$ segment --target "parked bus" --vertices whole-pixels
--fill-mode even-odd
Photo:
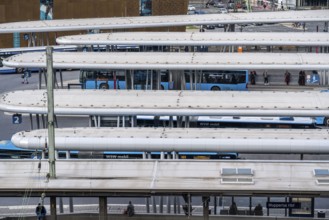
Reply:
[[[308,117],[255,117],[223,116],[198,116],[196,117],[191,117],[189,120],[189,127],[194,128],[277,128],[300,129],[313,129],[319,126],[323,125],[323,121],[315,119]],[[137,116],[137,126],[144,127],[170,127],[170,116],[153,117],[155,116]],[[173,117],[171,122],[173,127],[177,127],[177,117]],[[181,126],[185,128],[185,120],[183,120]],[[127,121],[127,125],[130,123]]]
[[[248,70],[240,71],[228,71],[221,70],[213,71],[214,70],[206,71],[202,71],[202,72],[198,74],[194,74],[190,72],[185,72],[186,85],[186,89],[205,90],[214,90],[212,91],[221,90],[247,90],[248,80]],[[192,84],[192,89],[191,87]]]
[[[122,70],[113,70],[115,71],[107,70],[80,70],[80,83],[82,84],[82,88],[87,89],[131,89],[133,84],[133,88],[136,89],[148,90],[157,88],[157,83],[156,78],[157,72],[149,70],[137,70],[133,71],[133,77],[131,77],[131,72]],[[160,71],[161,77],[160,89],[165,90],[173,89],[173,83],[169,79],[169,75],[168,71]]]
[[[180,82],[173,82],[171,72],[164,70],[159,71],[149,70],[136,70],[132,71],[118,70],[81,70],[80,75],[80,82],[83,88],[88,89],[142,89],[146,90],[153,89],[157,89],[157,73],[161,74],[161,80],[159,89],[166,90],[174,89],[174,84]],[[185,83],[181,82],[185,89],[190,90],[246,90],[248,82],[248,70],[240,71],[230,71],[218,70],[216,71],[201,71],[196,72],[190,71],[191,72],[185,71]],[[132,72],[133,77],[130,76]]]

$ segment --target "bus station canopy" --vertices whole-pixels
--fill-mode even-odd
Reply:
[[[39,196],[42,192],[49,196],[53,195],[60,196],[118,196],[141,195],[145,196],[156,195],[165,193],[178,195],[189,193],[193,195],[208,194],[233,195],[278,195],[301,196],[301,195],[321,197],[328,197],[328,175],[319,175],[324,172],[328,173],[329,161],[256,161],[236,160],[232,161],[214,160],[116,160],[81,159],[77,160],[56,160],[56,178],[47,180],[46,176],[49,171],[49,160],[41,160],[41,165],[39,170],[39,160],[12,160],[1,160],[0,165],[1,169],[0,196],[23,196],[28,188],[32,196]]]
[[[276,32],[267,33],[267,32],[262,33],[258,32],[255,33],[251,32],[136,32],[132,33],[128,32],[124,32],[120,33],[109,33],[82,35],[64,36],[56,39],[57,43],[61,44],[78,45],[137,45],[160,46],[205,46],[228,45],[242,46],[245,45],[257,46],[262,45],[268,46],[272,45],[283,46],[287,45],[290,46],[329,46],[329,42],[328,33],[317,33],[295,32],[285,32],[284,34]]]
[[[33,47],[24,47],[6,48],[0,48],[0,55],[11,55],[20,53],[25,52],[33,52],[40,51],[38,52],[45,51],[46,51],[46,46],[37,46]],[[55,45],[51,47],[53,47],[54,51],[75,51],[79,48],[75,45]]]
[[[218,24],[234,24],[257,23],[275,23],[298,22],[314,22],[329,21],[328,10],[308,10],[304,11],[286,11],[268,12],[246,13],[209,14],[197,15],[180,15],[158,16],[119,17],[109,18],[96,18],[74,19],[53,20],[33,21],[6,23],[0,24],[0,34],[5,33],[25,32],[29,33],[34,32],[46,32],[65,31],[105,29],[127,29],[134,28],[157,27],[165,27],[178,26],[195,25]]]
[[[96,151],[152,152],[225,152],[248,153],[273,153],[277,154],[281,153],[288,154],[294,153],[311,154],[329,154],[329,143],[328,134],[329,130],[325,129],[243,129],[223,128],[219,129],[209,128],[117,128],[103,128],[57,128],[55,137],[56,149],[61,150]],[[43,150],[46,144],[45,142],[48,138],[48,129],[25,131],[17,133],[13,136],[11,140],[15,146],[22,148]]]
[[[222,53],[195,53],[187,52],[182,53],[144,52],[116,52],[112,53],[98,52],[53,52],[53,66],[57,69],[64,69],[68,68],[79,69],[128,69],[169,70],[236,70],[251,69],[284,70],[290,69],[305,70],[329,70],[329,54],[323,53],[318,54],[314,53]],[[26,53],[12,56],[3,61],[3,65],[11,67],[32,68],[46,68],[46,54],[43,52],[37,52],[33,53]]]
[[[329,94],[328,90],[322,92],[318,91],[291,92],[283,91],[204,91],[181,91],[119,90],[54,90],[55,115],[72,115],[129,116],[139,115],[154,116],[281,116],[304,117],[329,116]],[[22,91],[13,91],[2,94],[0,98],[0,111],[15,113],[47,114],[47,94],[45,90],[26,90]]]

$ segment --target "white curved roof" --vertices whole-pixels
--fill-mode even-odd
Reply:
[[[197,15],[181,15],[159,16],[149,16],[127,17],[103,18],[68,19],[57,20],[31,21],[0,24],[0,33],[29,32],[41,32],[64,31],[84,30],[93,29],[126,29],[131,28],[154,27],[182,26],[189,25],[216,24],[220,23],[225,24],[252,23],[274,23],[312,21],[329,21],[328,10],[308,10],[304,11],[286,11],[268,12],[246,13],[211,14]]]
[[[0,48],[0,55],[5,54],[3,55],[9,54],[13,54],[17,53],[26,52],[44,51],[46,50],[46,46],[38,46],[34,47],[25,47],[7,48]],[[75,45],[55,45],[51,47],[53,47],[54,51],[62,51],[73,50],[77,50],[77,46]]]
[[[56,115],[111,115],[115,116],[122,115],[179,116],[177,115],[190,116],[296,116],[329,116],[329,92],[310,91],[300,92],[268,91],[203,91],[158,91],[124,90],[54,90],[55,108]],[[46,90],[26,90],[24,91],[14,91],[2,94],[0,98],[0,110],[5,112],[22,113],[36,113],[47,114]]]
[[[254,129],[232,129],[226,128],[224,129],[196,128],[99,128],[57,128],[55,138],[56,150],[102,151],[123,151],[170,152],[174,151],[179,152],[226,152],[249,153],[306,153],[314,154],[329,153],[329,130],[325,129]],[[37,149],[41,150],[45,148],[45,143],[48,138],[48,129],[41,130],[25,131],[14,134],[11,140],[15,146],[28,149]]]
[[[203,45],[207,46],[218,45],[234,45],[238,46],[247,45],[274,45],[317,46],[329,46],[329,40],[328,33],[287,32],[283,33],[272,32],[270,33],[266,32],[262,33],[244,32],[173,32],[123,32],[121,33],[109,33],[82,35],[64,36],[56,39],[57,43],[61,44],[80,45],[118,45],[122,44],[127,45],[166,45],[170,46],[181,45],[194,46]]]
[[[114,53],[96,52],[55,52],[53,55],[53,66],[57,69],[67,68],[90,69],[163,69],[186,70],[214,70],[218,69],[227,70],[256,69],[277,69],[282,70],[282,69],[329,70],[329,54],[323,53],[232,53],[183,53],[143,52],[118,52]],[[46,55],[42,52],[37,52],[33,53],[26,53],[13,56],[3,61],[3,65],[11,67],[38,68],[46,68]]]
[[[1,171],[0,194],[16,196],[25,193],[28,188],[33,195],[38,196],[42,193],[49,195],[66,196],[73,195],[82,196],[134,195],[139,194],[156,195],[162,193],[178,194],[185,193],[197,194],[204,193],[220,193],[224,195],[252,195],[256,194],[271,195],[288,194],[292,196],[313,195],[328,197],[328,184],[319,184],[319,180],[328,180],[328,177],[315,176],[314,169],[328,170],[329,165],[328,161],[254,161],[236,160],[230,161],[208,160],[106,160],[87,159],[71,160],[56,160],[56,179],[46,180],[46,175],[49,171],[49,163],[46,159],[41,161],[41,170],[38,169],[39,160],[2,160],[0,162]],[[250,175],[227,175],[221,172],[225,169],[249,169]],[[244,182],[233,181],[239,178]]]

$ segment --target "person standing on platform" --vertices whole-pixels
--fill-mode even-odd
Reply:
[[[44,206],[39,203],[37,207],[36,208],[35,213],[36,211],[37,219],[40,220],[44,220],[46,215],[46,210]]]
[[[288,87],[289,84],[291,79],[291,75],[289,71],[287,69],[284,75],[285,77],[285,82]]]
[[[256,71],[251,71],[250,73],[250,77],[251,85],[255,85],[256,83],[256,78],[257,74]]]
[[[260,203],[254,208],[254,215],[261,216],[263,215],[263,208]]]
[[[264,85],[269,85],[269,81],[268,78],[269,80],[269,76],[266,69],[263,73],[264,81]]]
[[[127,215],[130,217],[132,217],[135,213],[134,207],[131,201],[129,201],[129,203],[127,207]]]
[[[301,70],[299,73],[299,77],[298,82],[299,85],[304,86],[305,84],[305,79],[306,75],[305,71]]]
[[[237,215],[238,213],[238,211],[237,206],[235,202],[232,202],[232,203],[229,209],[229,215]]]

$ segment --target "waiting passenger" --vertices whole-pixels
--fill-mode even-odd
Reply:
[[[235,202],[232,202],[232,204],[229,209],[229,215],[237,215],[238,213],[238,211],[237,206]]]
[[[257,74],[256,71],[251,71],[250,74],[250,80],[252,85],[255,85],[256,83],[256,78]]]
[[[285,74],[285,79],[286,85],[289,85],[291,77],[291,76],[290,72],[286,71]]]
[[[134,207],[131,201],[129,201],[129,203],[127,207],[126,214],[130,217],[131,217],[135,214]]]
[[[258,204],[254,209],[254,215],[261,216],[263,215],[263,209],[261,205],[262,204]]]
[[[264,85],[269,85],[269,76],[266,70],[263,72],[264,81]]]
[[[305,79],[306,75],[305,71],[301,70],[299,73],[299,75],[298,84],[302,86],[305,85]]]
[[[36,208],[35,213],[36,211],[37,219],[39,220],[43,220],[45,218],[46,214],[46,210],[44,206],[39,203],[37,207]]]

